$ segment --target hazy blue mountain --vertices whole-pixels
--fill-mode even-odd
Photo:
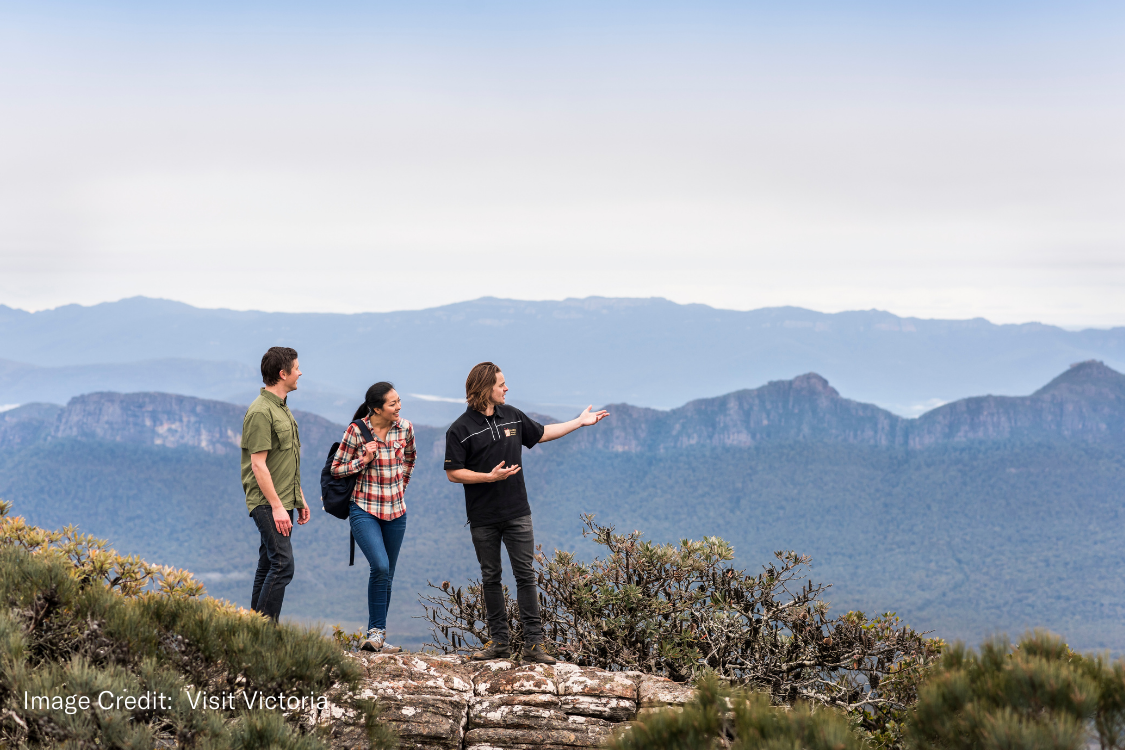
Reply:
[[[580,432],[568,443],[573,450],[595,449],[616,452],[670,451],[691,447],[737,447],[786,442],[845,443],[863,445],[916,448],[940,444],[979,441],[1035,441],[1068,440],[1125,443],[1125,376],[1096,360],[1077,363],[1029,397],[988,396],[965,399],[938,407],[914,419],[903,418],[875,406],[843,398],[822,376],[812,373],[715,398],[697,400],[667,412],[617,403],[606,406],[614,418],[598,429]]]
[[[541,545],[591,554],[580,534],[579,513],[595,512],[600,520],[665,542],[717,533],[735,544],[739,563],[754,569],[776,549],[795,549],[814,556],[813,577],[833,584],[829,598],[837,609],[896,610],[917,627],[972,641],[998,630],[1014,633],[1039,624],[1066,634],[1074,647],[1125,651],[1125,401],[1125,376],[1097,362],[1072,367],[1030,396],[1007,399],[967,399],[907,421],[871,405],[847,400],[815,373],[662,411],[615,404],[609,421],[525,453],[525,472]],[[256,552],[255,532],[244,508],[234,447],[243,407],[168,394],[98,394],[76,398],[64,407],[36,403],[0,413],[0,491],[30,522],[55,527],[77,522],[86,531],[111,538],[119,549],[195,570],[213,593],[246,604]],[[460,490],[442,473],[443,429],[418,426],[419,464],[408,493],[408,529],[397,576],[391,627],[397,641],[417,642],[425,630],[414,601],[427,580],[463,581],[477,573]],[[346,567],[347,525],[316,509],[318,473],[328,446],[344,427],[300,411],[305,492],[314,506],[313,521],[294,534],[299,571],[285,603],[288,615],[357,625],[364,617],[366,570]]]
[[[233,394],[243,394],[256,377],[260,378],[257,368],[244,363],[195,359],[170,358],[124,362],[83,364],[81,360],[58,366],[42,366],[0,359],[0,402],[11,404],[35,402],[64,402],[76,395],[104,390],[123,392],[155,390],[228,400]],[[10,349],[4,339],[4,350]]]
[[[176,393],[246,405],[258,394],[261,384],[259,367],[236,362],[212,361],[200,359],[156,359],[124,363],[55,366],[32,365],[0,359],[0,406],[42,402],[64,402],[77,395],[98,391],[128,392],[147,391]],[[349,420],[363,397],[363,389],[351,395],[302,382],[298,396],[293,397],[308,411],[341,421]],[[464,404],[422,399],[406,395],[403,402],[414,419],[427,424],[448,424],[464,409]]]
[[[305,377],[293,405],[343,422],[370,383],[385,378],[397,383],[415,422],[442,424],[455,417],[461,406],[417,397],[462,397],[465,374],[474,363],[487,359],[500,363],[508,377],[513,401],[545,413],[568,414],[585,405],[623,402],[662,409],[811,371],[821,374],[848,395],[899,414],[915,415],[937,404],[979,394],[1016,395],[1030,392],[1071,363],[1097,358],[1116,368],[1125,368],[1125,329],[1073,331],[1038,324],[994,325],[984,320],[921,320],[873,310],[828,314],[788,307],[739,312],[653,299],[575,299],[558,302],[528,302],[487,298],[425,310],[347,315],[271,313],[200,309],[166,300],[136,298],[88,307],[73,305],[33,314],[0,306],[0,358],[41,367],[133,363],[126,373],[144,382],[98,380],[90,387],[73,384],[73,374],[40,373],[10,382],[0,369],[0,404],[63,400],[27,386],[37,380],[68,396],[95,390],[155,390],[246,402],[257,392],[256,365],[268,345],[287,344],[299,350]],[[168,359],[229,363],[182,386],[166,376]]]

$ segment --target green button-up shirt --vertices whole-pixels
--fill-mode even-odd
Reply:
[[[248,511],[268,502],[258,484],[251,467],[251,454],[267,450],[266,466],[270,473],[276,491],[286,510],[305,507],[301,492],[300,461],[300,441],[297,423],[283,399],[263,388],[258,396],[249,407],[244,418],[241,442],[241,477],[246,496]]]

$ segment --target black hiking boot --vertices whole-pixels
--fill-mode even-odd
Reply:
[[[522,661],[525,663],[535,663],[548,665],[552,665],[556,663],[556,659],[550,656],[545,649],[543,645],[540,643],[531,645],[525,646],[522,652]]]
[[[485,661],[490,660],[511,658],[511,653],[509,644],[505,643],[496,643],[491,640],[484,644],[484,648],[480,651],[473,653],[470,658],[473,661]]]

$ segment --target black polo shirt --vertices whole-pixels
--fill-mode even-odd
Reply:
[[[487,474],[503,460],[506,466],[522,465],[522,447],[533,448],[543,435],[544,427],[516,408],[506,405],[497,405],[492,416],[486,416],[470,407],[447,429],[446,440],[445,470],[467,469]],[[496,524],[531,514],[522,470],[502,481],[464,485],[467,515],[472,526]]]

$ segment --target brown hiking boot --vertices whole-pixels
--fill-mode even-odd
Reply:
[[[484,661],[488,660],[510,658],[511,654],[510,648],[507,643],[496,643],[491,640],[484,644],[484,648],[480,651],[473,653],[469,658],[474,661]]]
[[[543,645],[541,643],[525,646],[522,652],[522,661],[526,663],[535,663],[551,665],[556,663],[556,659],[550,656],[545,649]]]

